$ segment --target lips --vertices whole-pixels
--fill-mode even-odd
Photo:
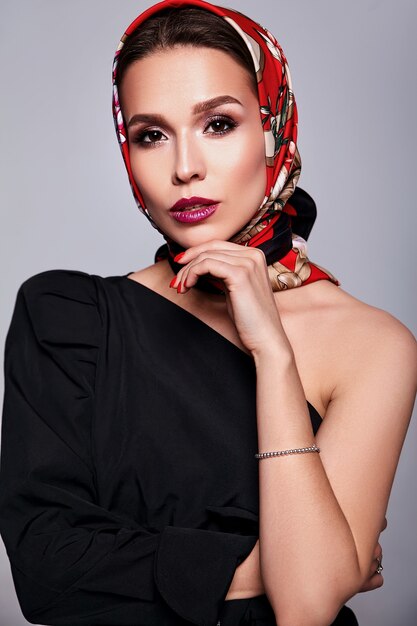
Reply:
[[[217,205],[220,201],[194,196],[189,198],[182,198],[175,203],[171,208],[170,211],[189,211],[209,206]]]

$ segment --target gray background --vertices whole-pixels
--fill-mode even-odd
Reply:
[[[289,60],[299,112],[299,146],[304,165],[300,183],[318,202],[318,219],[309,240],[309,257],[333,272],[341,280],[342,288],[360,299],[392,313],[416,334],[416,271],[415,267],[416,201],[416,43],[417,3],[413,0],[350,0],[246,1],[228,0],[226,5],[242,10],[270,29],[280,41]],[[114,51],[127,24],[149,4],[131,0],[2,0],[0,11],[0,46],[2,65],[0,197],[1,217],[1,298],[0,341],[3,346],[18,287],[28,276],[52,268],[77,269],[105,276],[123,274],[153,263],[153,252],[163,240],[135,207],[116,141],[111,114],[111,67]],[[385,586],[380,590],[360,595],[350,602],[363,626],[414,626],[417,621],[417,509],[415,484],[417,472],[416,425],[413,420],[403,451],[390,500],[387,529],[383,534]],[[5,551],[0,541],[0,623],[5,626],[27,624],[19,611]],[[381,449],[381,464],[387,451]]]

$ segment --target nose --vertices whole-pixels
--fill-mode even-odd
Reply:
[[[206,176],[206,166],[203,153],[198,145],[198,139],[185,133],[177,137],[174,160],[173,173],[173,183],[176,185],[186,184],[190,182],[194,179],[201,180]]]

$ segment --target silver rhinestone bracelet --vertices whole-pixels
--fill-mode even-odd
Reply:
[[[313,446],[307,447],[299,448],[268,452],[260,453],[255,454],[255,458],[260,459],[260,460],[266,458],[277,456],[283,456],[295,454],[300,454],[316,452],[319,453],[321,449],[315,444],[311,445]]]

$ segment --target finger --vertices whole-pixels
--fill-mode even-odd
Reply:
[[[184,252],[174,258],[174,261],[185,265],[201,253],[205,251],[216,250],[237,250],[242,248],[241,245],[230,242],[219,240],[211,240],[201,244],[187,248]]]
[[[220,247],[231,243],[218,240],[212,240],[212,241],[187,249],[180,259],[174,257],[177,262],[185,264],[184,273],[180,270],[170,283],[170,287],[175,287],[180,293],[179,282],[184,282],[185,270],[194,261],[202,260],[204,258],[220,258],[212,256],[219,253],[245,260],[250,259],[254,264],[252,269],[261,268],[266,269],[266,259],[264,254],[260,249],[248,247],[232,243],[232,247],[226,248]],[[208,249],[201,250],[203,246]]]
[[[378,542],[375,547],[373,557],[374,559],[378,559],[377,558],[381,560],[382,558],[382,547],[380,543]]]
[[[383,577],[381,573],[382,570],[378,572],[379,565],[381,567],[382,555],[382,550],[380,544],[377,544],[374,552],[374,556],[372,561],[370,565],[369,576],[360,590],[360,592],[372,590],[382,586],[384,581]]]
[[[381,555],[378,557],[376,559],[377,564],[376,571],[377,574],[381,574],[382,570],[383,570],[382,561],[382,552]]]
[[[205,251],[217,250],[232,251],[242,254],[250,254],[257,258],[265,260],[265,256],[262,250],[250,246],[246,246],[227,241],[219,240],[214,239],[189,248],[183,253],[179,260],[176,256],[174,261],[181,263],[187,263],[192,259],[193,259],[199,254]]]
[[[256,271],[256,263],[254,259],[249,257],[243,258],[241,254],[219,251],[212,251],[199,254],[197,258],[191,261],[177,273],[177,291],[182,292],[185,285],[187,289],[194,285],[197,281],[199,276],[208,273],[212,273],[216,278],[225,279],[226,275],[222,276],[221,273],[226,271],[229,279],[233,279],[229,271],[230,267],[221,268],[220,263],[224,263],[228,266],[233,266],[237,269],[246,271],[247,275],[252,274]],[[217,263],[215,271],[213,262]],[[234,276],[237,278],[235,270]],[[212,272],[220,272],[220,274],[214,273]]]
[[[384,520],[383,525],[381,529],[381,532],[385,530],[387,527],[387,519],[385,516]]]
[[[384,583],[384,579],[382,575],[380,574],[373,574],[364,584],[359,590],[360,594],[361,593],[374,590],[381,587]]]
[[[382,567],[381,559],[377,557],[377,558],[373,560],[371,567],[371,571],[370,573],[369,580],[374,579],[376,575],[377,577],[382,575],[383,565]]]
[[[377,556],[376,556],[373,562],[374,571],[375,571],[379,568],[382,567],[382,553],[381,553]]]
[[[204,258],[216,258],[218,259],[223,258],[225,261],[225,255],[233,256],[237,257],[242,258],[242,255],[240,251],[232,250],[215,250],[211,251],[207,251],[201,252],[194,258],[190,258],[189,260],[185,260],[186,265],[178,271],[176,275],[175,280],[173,279],[170,286],[178,288],[180,282],[184,283],[186,282],[185,278],[187,270],[190,268],[193,262],[200,261]],[[180,263],[184,263],[183,256],[179,261]],[[223,254],[223,257],[219,257],[219,254]]]
[[[237,259],[216,253],[210,257],[206,257],[198,261],[192,263],[181,271],[177,291],[181,294],[184,289],[188,289],[195,284],[200,276],[209,273],[219,279],[228,282],[229,290],[233,283],[240,284],[247,282],[247,278],[254,270],[253,261]]]

